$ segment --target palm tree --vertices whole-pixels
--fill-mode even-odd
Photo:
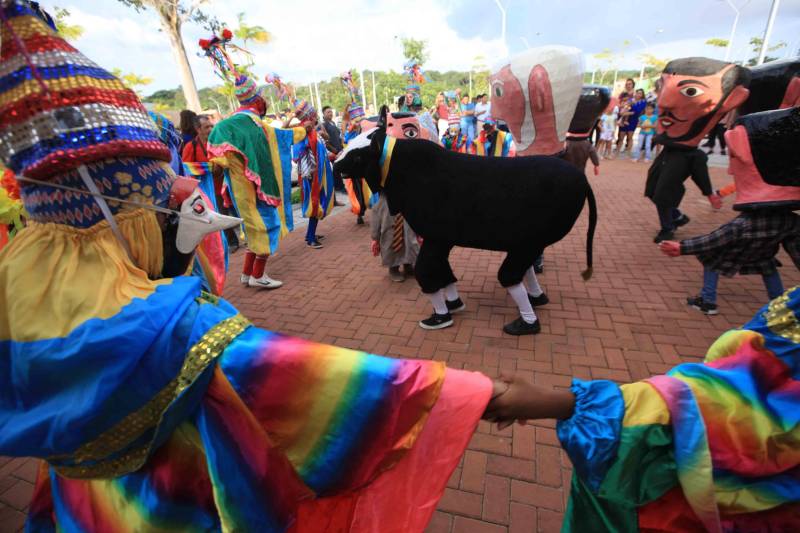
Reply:
[[[265,44],[272,40],[272,36],[266,29],[261,26],[255,25],[249,25],[244,21],[245,13],[241,12],[237,15],[238,23],[238,28],[234,30],[234,34],[237,38],[242,40],[244,47],[247,46],[248,41],[252,41],[258,44]]]

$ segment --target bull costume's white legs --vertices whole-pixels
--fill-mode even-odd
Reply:
[[[527,293],[534,297],[538,297],[542,295],[543,291],[539,283],[533,266],[526,271],[524,278],[524,282],[527,287]]]
[[[459,296],[456,283],[451,283],[444,288],[444,293],[445,297],[448,302],[452,302],[460,298]]]
[[[524,284],[520,283],[509,287],[507,289],[510,295],[517,305],[523,320],[528,324],[533,324],[538,321],[532,306],[528,293]]]

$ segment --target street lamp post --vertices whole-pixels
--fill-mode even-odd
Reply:
[[[500,11],[501,15],[501,38],[504,46],[506,43],[506,11],[500,0],[495,0],[497,6]]]
[[[768,48],[768,44],[780,2],[780,0],[773,0],[766,28],[764,34],[757,63],[759,65],[763,64]]]
[[[640,85],[643,81],[644,73],[646,64],[644,60],[643,59],[640,72],[639,81]],[[645,47],[645,53],[649,48],[649,44],[642,37],[637,35],[636,37],[642,42]]]
[[[725,58],[725,62],[729,61],[731,53],[740,14],[741,10],[752,0],[746,0],[739,8],[730,0],[724,0],[734,12],[735,16],[732,26],[730,35],[726,49]]]

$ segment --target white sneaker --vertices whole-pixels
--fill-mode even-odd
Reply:
[[[240,276],[240,280],[241,284],[246,285],[248,285],[251,277],[250,275],[242,274]]]
[[[250,277],[248,284],[251,287],[262,288],[270,290],[280,288],[283,284],[283,282],[277,280],[271,279],[266,273],[260,278]]]

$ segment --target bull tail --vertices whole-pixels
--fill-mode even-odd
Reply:
[[[596,201],[590,184],[587,182],[587,200],[589,208],[589,223],[587,233],[586,253],[587,261],[587,269],[581,273],[583,279],[587,281],[591,278],[593,271],[593,245],[594,235],[597,223],[597,210]]]

